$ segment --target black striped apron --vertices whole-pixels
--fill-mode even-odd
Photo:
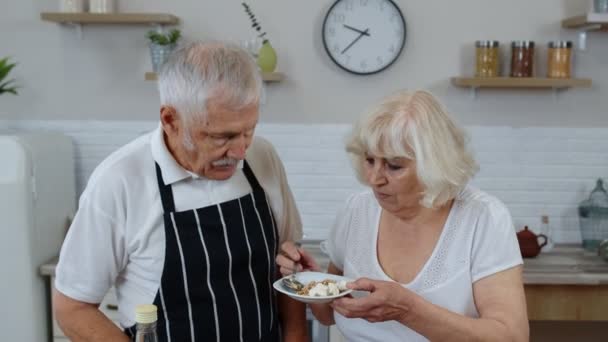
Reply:
[[[166,245],[164,266],[159,290],[153,302],[158,308],[157,332],[160,341],[186,342],[191,341],[279,341],[279,325],[276,298],[271,286],[276,273],[274,260],[278,249],[278,234],[266,195],[249,166],[245,160],[243,171],[253,191],[243,197],[215,205],[176,213],[171,185],[165,185],[158,164],[156,170],[164,214]],[[134,338],[135,326],[126,330]]]

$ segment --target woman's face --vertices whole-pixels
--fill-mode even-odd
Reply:
[[[367,182],[373,190],[376,198],[382,208],[392,213],[398,213],[401,211],[419,207],[424,190],[417,176],[416,169],[416,164],[414,160],[403,158],[388,159],[367,154],[365,156],[363,169],[365,178]]]

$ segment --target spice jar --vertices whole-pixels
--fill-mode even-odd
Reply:
[[[533,77],[534,63],[534,41],[513,41],[511,46],[512,48],[510,77]]]
[[[481,40],[475,42],[476,50],[476,66],[475,77],[498,77],[500,72],[500,63],[499,42],[497,41]]]
[[[61,0],[60,3],[60,10],[61,12],[72,13],[80,13],[84,11],[84,9],[85,5],[84,0]]]
[[[89,0],[89,12],[94,13],[111,13],[115,12],[116,6],[115,0]]]
[[[572,42],[568,41],[552,41],[548,43],[548,62],[547,77],[552,78],[571,78],[571,72]]]

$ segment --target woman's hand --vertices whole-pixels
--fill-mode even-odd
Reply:
[[[280,269],[280,271],[283,276],[288,275],[296,271],[321,271],[320,268],[314,259],[308,252],[291,241],[282,243],[280,252],[276,258],[276,262]]]
[[[409,312],[412,300],[417,296],[412,292],[406,289],[401,284],[394,282],[373,280],[366,278],[361,278],[353,282],[347,284],[348,288],[359,291],[367,291],[371,293],[368,296],[356,298],[350,297],[345,297],[334,300],[331,305],[335,311],[348,318],[361,318],[373,323],[393,320],[403,322],[403,318]]]

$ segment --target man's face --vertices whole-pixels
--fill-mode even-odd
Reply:
[[[173,124],[166,123],[162,113],[167,107],[161,110],[161,118],[167,139],[167,144],[176,160],[186,169],[203,177],[215,180],[226,180],[236,173],[236,168],[239,161],[245,159],[247,149],[251,143],[258,120],[259,115],[257,103],[237,110],[232,110],[218,101],[209,100],[207,104],[207,119],[203,122],[190,123],[187,127],[182,119],[177,118]]]

